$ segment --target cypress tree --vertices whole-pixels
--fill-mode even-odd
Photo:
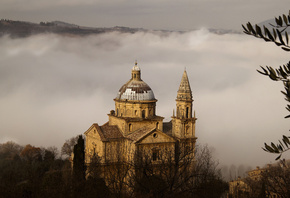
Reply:
[[[74,152],[73,165],[73,179],[74,193],[74,197],[77,197],[81,195],[83,190],[83,185],[85,182],[85,170],[86,172],[85,164],[85,160],[84,141],[82,135],[80,135],[78,139],[77,143],[74,147],[73,154]]]

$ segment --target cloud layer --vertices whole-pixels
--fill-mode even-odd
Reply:
[[[289,55],[273,45],[245,35],[234,34],[220,35],[213,34],[203,29],[182,34],[178,33],[163,33],[157,32],[129,34],[111,33],[87,37],[62,37],[54,35],[42,35],[34,36],[24,39],[11,39],[7,37],[0,38],[0,143],[11,139],[21,144],[32,144],[38,146],[61,146],[66,139],[86,131],[92,123],[104,124],[107,120],[107,113],[115,107],[113,99],[122,85],[130,78],[131,69],[137,59],[142,70],[142,79],[150,85],[157,99],[157,114],[165,117],[165,121],[169,121],[175,104],[175,99],[183,71],[186,66],[194,98],[194,105],[198,119],[196,134],[200,143],[206,143],[215,148],[217,157],[221,164],[243,164],[260,165],[274,161],[274,156],[266,153],[261,149],[264,142],[275,141],[289,131],[289,125],[283,117],[288,114],[284,107],[286,103],[279,91],[283,89],[282,84],[273,82],[255,71],[261,65],[268,65],[277,66],[288,62]]]

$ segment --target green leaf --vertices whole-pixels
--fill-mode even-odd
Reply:
[[[274,153],[275,152],[274,149],[265,143],[264,144],[265,148],[267,151],[268,152]]]
[[[271,141],[271,146],[274,150],[275,153],[279,153],[277,146],[272,142]]]
[[[264,68],[261,66],[260,66],[267,75],[268,73],[268,71]]]
[[[275,21],[278,26],[280,24],[279,19],[275,17]]]
[[[283,91],[281,91],[282,94],[286,96],[287,96],[287,93]]]
[[[282,154],[281,154],[276,158],[275,159],[275,160],[279,160],[281,158]]]
[[[286,25],[288,24],[287,16],[284,14],[283,15],[283,19]]]
[[[282,47],[282,49],[286,51],[290,51],[290,48],[288,47]]]
[[[262,33],[261,28],[257,25],[255,26],[257,34],[262,38],[264,38],[264,37]]]
[[[243,25],[242,26],[243,28],[245,33],[248,34],[249,34],[249,32],[247,28]]]
[[[284,72],[281,66],[280,67],[279,71],[281,75],[284,79],[287,79],[288,75]]]
[[[279,30],[277,30],[277,33],[280,41],[282,45],[286,45],[285,44],[283,40],[282,36]]]
[[[247,23],[248,30],[254,34],[255,36],[256,34],[256,33],[252,26],[250,22]]]
[[[268,71],[269,69],[270,74],[267,76],[271,77],[269,78],[275,81],[279,80],[278,79],[278,78],[275,71],[272,67],[267,67]]]
[[[272,35],[268,29],[268,28],[265,27],[265,30],[266,34],[270,40],[274,42],[275,40]]]
[[[290,147],[288,145],[287,142],[284,141],[284,140],[283,138],[284,145],[288,148]]]
[[[268,67],[268,68],[270,72],[271,73],[273,73],[276,77],[276,72],[275,71],[272,67]]]
[[[281,141],[279,140],[280,145],[279,143],[278,148],[281,152],[283,152],[285,148]]]
[[[268,77],[268,71],[261,66],[260,66],[263,70],[263,72],[262,72],[258,70],[256,71],[263,75],[267,75]]]
[[[283,134],[283,138],[284,144],[285,142],[287,146],[289,144],[290,146],[290,143],[289,138],[284,135]]]
[[[282,26],[283,25],[283,21],[281,16],[279,16],[279,25]]]
[[[273,32],[274,39],[276,40],[277,36],[275,29],[273,28],[272,32]]]

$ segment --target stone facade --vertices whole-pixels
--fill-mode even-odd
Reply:
[[[173,114],[171,122],[163,122],[163,117],[156,115],[156,100],[152,90],[141,78],[141,71],[136,62],[131,72],[131,79],[121,87],[115,99],[115,109],[108,113],[109,121],[102,125],[94,124],[85,132],[86,142],[85,150],[86,158],[86,163],[89,164],[90,160],[94,153],[100,157],[102,163],[113,163],[121,159],[124,161],[129,161],[133,159],[137,151],[150,155],[153,161],[158,161],[162,156],[164,150],[172,152],[182,149],[188,151],[194,151],[196,139],[195,134],[195,126],[196,120],[193,105],[192,93],[186,71],[184,71],[176,100],[176,115]]]

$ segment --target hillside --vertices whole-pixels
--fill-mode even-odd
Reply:
[[[138,31],[144,31],[146,30],[135,28],[120,27],[106,28],[97,28],[83,27],[59,21],[49,22],[40,22],[39,24],[35,23],[20,21],[16,21],[1,19],[0,22],[0,36],[9,35],[14,38],[17,37],[26,37],[37,34],[46,33],[52,33],[64,35],[79,36],[84,36],[93,34],[97,34],[115,31],[122,32],[130,33],[134,33]]]
[[[147,32],[148,30],[141,28],[136,28],[122,27],[118,26],[110,28],[103,28],[85,27],[60,21],[46,22],[40,22],[39,24],[35,23],[20,21],[15,21],[11,20],[1,19],[0,22],[0,36],[6,35],[10,35],[10,37],[15,38],[22,37],[26,37],[37,34],[50,33],[69,36],[85,36],[94,34],[98,34],[111,32],[115,31],[123,33]],[[238,34],[242,33],[241,31],[227,30],[219,29],[215,29],[209,28],[208,30],[213,33],[218,34]],[[167,30],[155,30],[159,32],[165,33],[174,32]],[[181,33],[187,32],[185,31],[175,31]]]

